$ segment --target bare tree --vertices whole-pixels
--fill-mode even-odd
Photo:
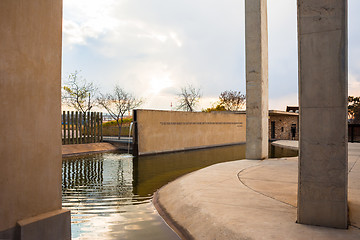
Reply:
[[[112,93],[106,94],[105,95],[101,94],[97,99],[97,103],[105,109],[109,114],[116,122],[119,129],[118,138],[120,139],[121,134],[121,130],[125,113],[134,109],[140,106],[144,100],[135,98],[132,94],[127,92],[121,88],[116,84]]]
[[[230,91],[225,91],[220,94],[219,99],[219,105],[224,107],[226,111],[237,111],[243,109],[246,103],[246,96],[239,91],[235,91],[229,90]]]
[[[201,97],[200,89],[197,89],[193,87],[190,85],[181,88],[181,92],[182,93],[178,94],[178,104],[177,109],[182,110],[193,112]]]
[[[355,124],[359,124],[360,122],[360,97],[349,96],[348,99],[348,115],[349,123]]]
[[[64,103],[70,107],[72,107],[78,111],[80,111],[84,113],[89,112],[95,104],[97,89],[97,87],[92,83],[87,82],[84,78],[80,76],[78,70],[73,73],[69,74],[66,84],[63,86],[62,99]]]

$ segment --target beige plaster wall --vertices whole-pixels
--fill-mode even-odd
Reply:
[[[0,135],[1,139],[0,150],[0,232],[15,226],[17,221],[61,208],[61,142],[60,109],[61,45],[62,0],[0,0],[0,7]]]
[[[246,142],[246,115],[242,114],[215,112],[209,113],[180,112],[176,111],[136,110],[136,114],[138,143],[138,151],[139,155],[196,148],[208,146],[223,145]]]

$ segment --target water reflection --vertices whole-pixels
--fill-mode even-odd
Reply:
[[[145,156],[134,158],[134,180],[135,182],[134,189],[137,194],[144,196],[150,193],[151,194],[157,189],[180,176],[185,174],[205,167],[217,163],[236,160],[245,158],[245,145],[238,145],[234,146],[224,147],[218,148],[214,148],[203,150],[190,151],[155,155]]]
[[[298,151],[297,150],[287,149],[288,148],[275,147],[275,146],[270,144],[269,147],[269,158],[275,158],[290,157],[294,157],[298,155]]]
[[[245,158],[245,144],[227,147],[148,156],[134,158],[129,154],[109,153],[90,155],[84,157],[68,158],[63,160],[62,186],[63,194],[63,207],[72,211],[72,239],[178,239],[157,214],[150,201],[153,193],[160,187],[182,175],[216,163],[241,159]],[[270,147],[269,156],[277,157],[290,156],[296,156],[297,152]]]

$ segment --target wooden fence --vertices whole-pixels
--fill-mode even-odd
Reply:
[[[102,142],[103,140],[102,127],[102,113],[96,112],[88,112],[84,115],[82,112],[66,111],[68,112],[63,111],[62,118],[62,145],[69,144],[80,144],[89,143]]]

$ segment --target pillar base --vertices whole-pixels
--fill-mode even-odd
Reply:
[[[42,214],[29,218],[21,220],[17,222],[17,226],[0,232],[0,240],[35,240],[42,239],[65,240],[71,240],[71,216],[69,210],[60,209]]]

